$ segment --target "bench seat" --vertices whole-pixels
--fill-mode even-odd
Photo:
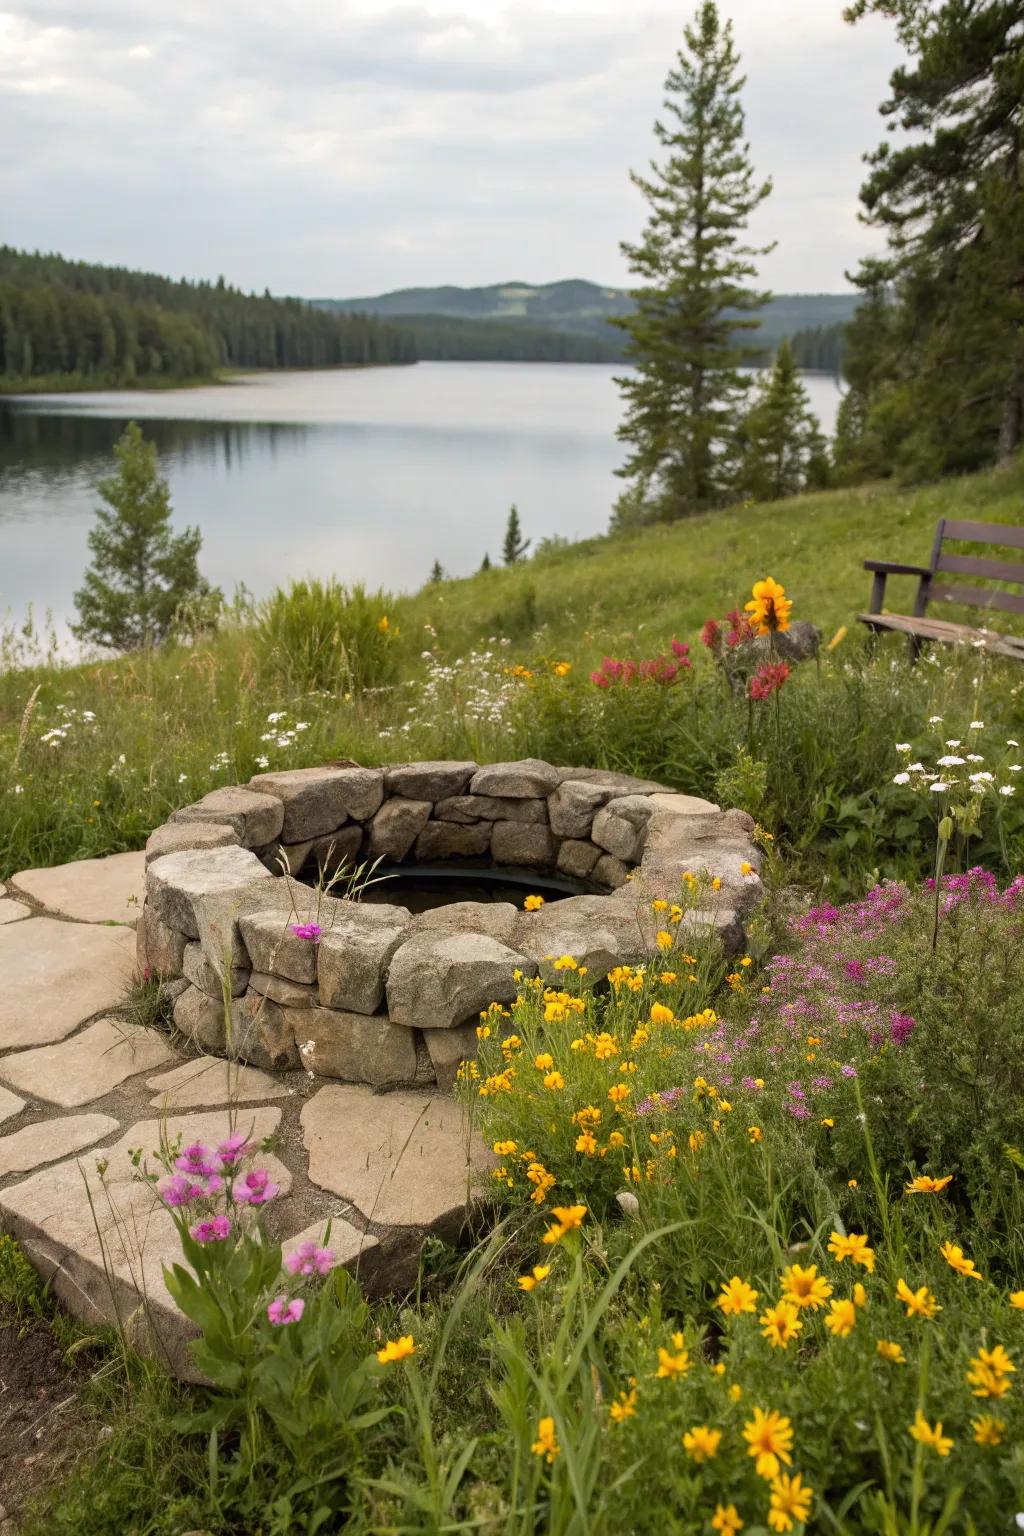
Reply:
[[[883,613],[860,613],[857,619],[874,631],[895,632],[919,641],[932,641],[955,645],[966,645],[985,650],[991,654],[1024,660],[1024,636],[1017,637],[944,620]]]

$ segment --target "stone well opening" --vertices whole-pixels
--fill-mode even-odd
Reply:
[[[491,1002],[510,1003],[518,988],[513,972],[554,979],[553,959],[569,953],[597,979],[618,964],[642,963],[657,950],[652,898],[678,899],[684,869],[707,868],[721,881],[713,910],[703,915],[731,946],[742,942],[742,917],[757,897],[759,862],[750,817],[627,775],[529,760],[508,763],[424,762],[377,768],[329,766],[256,775],[247,785],[221,788],[177,812],[147,843],[147,896],[138,927],[139,963],[163,980],[178,1028],[200,1048],[279,1070],[297,1069],[383,1088],[414,1084],[450,1086],[460,1061],[474,1054],[478,1016]],[[345,898],[345,877],[325,890],[324,872],[375,865],[378,879],[355,899]],[[545,897],[537,910],[524,910],[529,894]]]

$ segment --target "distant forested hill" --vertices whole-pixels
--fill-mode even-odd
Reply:
[[[415,361],[416,349],[411,332],[362,313],[329,314],[301,299],[248,295],[224,283],[177,281],[152,274],[70,260],[56,255],[21,252],[0,246],[0,392],[44,387],[88,388],[179,383],[211,378],[219,368],[294,368],[394,363]]]
[[[452,286],[403,289],[367,298],[315,300],[318,307],[336,313],[363,312],[397,320],[414,330],[421,358],[521,357],[536,360],[615,361],[622,357],[625,337],[608,322],[631,311],[628,291],[576,279],[539,286],[515,281],[472,289]],[[796,350],[801,366],[838,367],[840,327],[851,318],[860,296],[856,294],[777,295],[761,313],[759,338],[763,340],[767,357],[783,338],[802,335]],[[550,334],[561,336],[562,354],[553,353]],[[823,359],[819,362],[803,362],[804,351]]]

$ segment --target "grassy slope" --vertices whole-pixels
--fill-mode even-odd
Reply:
[[[586,675],[605,653],[646,657],[663,651],[674,634],[692,643],[698,668],[709,665],[696,639],[703,620],[743,601],[755,579],[769,573],[784,582],[795,603],[794,616],[817,622],[827,639],[843,624],[854,631],[835,659],[855,654],[855,616],[869,595],[863,557],[926,559],[940,514],[1020,524],[1024,499],[1024,463],[1006,475],[989,474],[913,491],[886,486],[837,491],[768,506],[738,508],[675,525],[572,545],[516,567],[434,585],[388,606],[399,652],[398,686],[354,697],[337,688],[311,693],[245,625],[233,624],[206,644],[67,668],[8,669],[16,636],[0,634],[0,880],[21,868],[138,847],[171,810],[224,783],[243,782],[262,766],[287,769],[346,755],[367,763],[410,756],[496,758],[571,751],[566,734],[589,759],[654,774],[703,793],[744,734],[743,719],[706,721],[694,739],[676,735],[669,715],[595,726]],[[574,663],[565,697],[536,696],[530,712],[472,715],[463,704],[478,675],[493,698],[503,663],[535,664],[545,658]],[[832,822],[839,813],[821,804],[867,793],[888,770],[880,763],[856,764],[825,754],[814,779],[804,743],[801,785],[808,804],[790,809],[793,826],[809,825],[810,810]],[[446,665],[499,635],[511,642],[492,662],[466,662],[452,691],[423,696],[429,667],[419,656],[428,645]],[[904,739],[929,712],[923,697],[904,707],[884,692],[872,709],[888,713],[885,739]],[[892,583],[890,607],[904,610],[913,598],[913,582]],[[832,727],[813,727],[813,741],[841,724],[824,692],[812,707],[826,710]],[[41,688],[19,749],[23,711],[37,684]],[[881,655],[902,654],[902,643],[892,638]],[[1000,714],[1016,708],[1002,688]],[[274,737],[304,721],[285,744]]]
[[[739,507],[610,539],[592,539],[510,570],[497,570],[422,591],[410,604],[411,616],[436,623],[456,649],[485,634],[501,631],[500,619],[517,616],[529,588],[534,591],[537,620],[545,625],[552,647],[585,660],[635,636],[649,636],[652,647],[662,646],[673,633],[692,641],[703,620],[747,599],[752,581],[767,572],[783,582],[796,601],[794,616],[810,618],[828,635],[867,606],[871,578],[860,568],[864,557],[926,563],[939,516],[1016,524],[1024,523],[1024,461],[1010,471],[967,477],[917,489],[879,485],[832,491],[773,504]],[[892,611],[909,611],[917,581],[892,578],[886,603]],[[1009,616],[999,615],[997,627],[1009,628]]]

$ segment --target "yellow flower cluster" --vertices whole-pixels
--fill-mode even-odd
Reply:
[[[752,599],[743,606],[750,617],[750,622],[760,635],[783,632],[789,628],[792,601],[785,597],[785,588],[770,576],[753,584]]]

